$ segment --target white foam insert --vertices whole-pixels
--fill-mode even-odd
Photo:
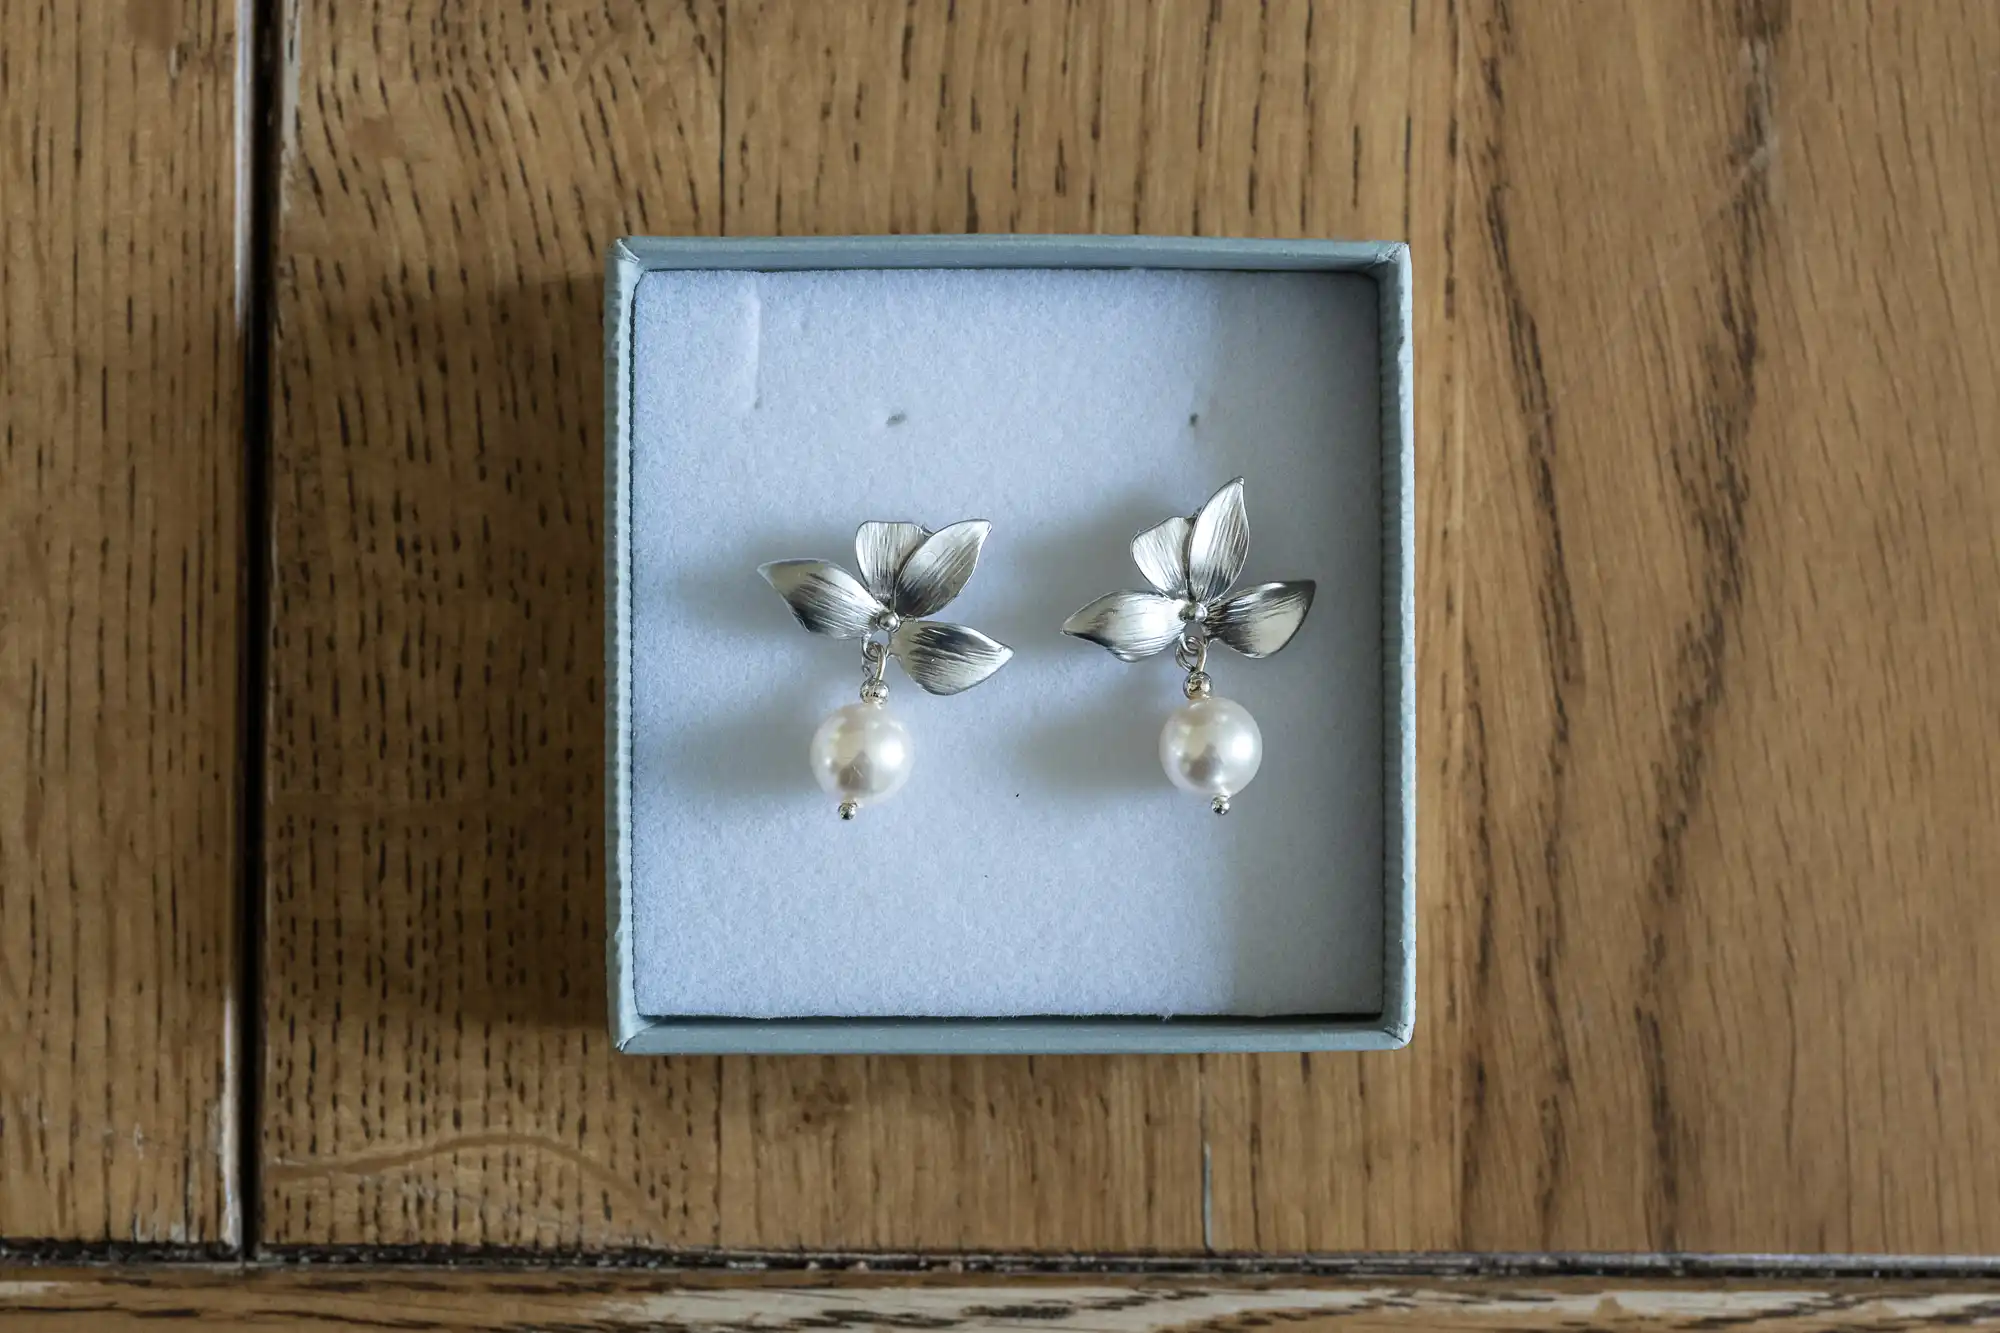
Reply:
[[[1376,284],[1364,275],[1089,270],[651,272],[636,291],[633,492],[633,966],[638,1006],[662,1017],[1372,1014],[1381,1008],[1384,826],[1379,367]],[[970,693],[933,699],[890,665],[891,702],[915,733],[918,769],[901,795],[843,824],[806,770],[806,744],[821,716],[856,697],[859,645],[805,633],[755,571],[766,560],[817,555],[853,568],[852,531],[862,519],[911,519],[933,527],[980,516],[993,531],[969,586],[938,618],[980,628],[1016,649],[1009,665]],[[1058,631],[1066,615],[1106,591],[1145,586],[1127,551],[1132,533],[1200,502],[1237,474],[1246,476],[1252,543],[1243,582],[1312,577],[1320,587],[1305,628],[1281,655],[1255,662],[1215,650],[1216,691],[1251,707],[1267,739],[1262,772],[1225,819],[1167,784],[1155,752],[1161,721],[1183,699],[1170,653],[1132,666]]]

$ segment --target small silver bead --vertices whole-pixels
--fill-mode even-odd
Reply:
[[[860,694],[861,699],[870,703],[882,703],[889,697],[889,690],[885,682],[878,680],[871,680],[863,685]]]
[[[844,821],[851,821],[856,817],[859,807],[857,802],[850,800],[841,802],[838,808],[839,817]]]
[[[1231,798],[1225,794],[1215,796],[1211,802],[1211,809],[1217,816],[1226,815],[1231,811]]]

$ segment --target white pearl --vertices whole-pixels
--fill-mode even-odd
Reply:
[[[824,719],[811,740],[809,758],[815,778],[825,792],[857,805],[883,800],[895,794],[907,781],[914,761],[910,732],[885,703],[863,701],[842,706]]]
[[[1216,695],[1191,701],[1169,715],[1160,737],[1160,759],[1169,779],[1183,790],[1213,797],[1234,796],[1250,783],[1260,767],[1263,747],[1259,727],[1248,709],[1233,701]]]

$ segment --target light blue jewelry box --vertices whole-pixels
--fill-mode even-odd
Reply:
[[[631,1053],[1169,1053],[1394,1049],[1411,1040],[1415,1001],[1414,499],[1410,263],[1405,243],[1131,237],[973,236],[774,239],[625,238],[613,243],[606,260],[606,845],[610,1026],[618,1049]],[[1359,273],[1375,280],[1379,293],[1383,534],[1384,818],[1382,1006],[1378,1014],[1260,1018],[768,1019],[689,1018],[642,1013],[636,1001],[630,892],[632,863],[632,512],[633,303],[640,279],[651,270],[760,270],[931,269],[1169,269]]]

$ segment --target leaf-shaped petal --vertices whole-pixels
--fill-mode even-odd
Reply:
[[[1314,597],[1316,586],[1312,580],[1264,583],[1243,590],[1210,608],[1205,625],[1212,636],[1244,655],[1254,658],[1269,656],[1284,647],[1301,627]]]
[[[1241,573],[1248,555],[1249,531],[1243,495],[1244,481],[1239,476],[1219,489],[1195,516],[1188,547],[1189,595],[1196,602],[1207,602],[1225,593]]]
[[[1138,534],[1132,541],[1131,552],[1140,570],[1155,590],[1163,594],[1177,597],[1185,594],[1188,586],[1187,550],[1192,523],[1187,517],[1175,516]]]
[[[948,526],[928,536],[904,562],[896,577],[895,610],[904,617],[928,616],[943,608],[957,595],[971,575],[991,525],[987,520],[967,520]]]
[[[1099,598],[1074,614],[1063,624],[1063,632],[1100,644],[1124,661],[1136,661],[1161,651],[1178,638],[1184,627],[1182,616],[1184,600],[1149,592],[1118,592]]]
[[[869,521],[862,523],[857,531],[855,542],[859,574],[868,589],[885,607],[894,603],[896,575],[909,556],[930,533],[918,523],[909,522]]]
[[[759,572],[785,600],[800,623],[809,631],[838,638],[863,638],[881,607],[861,583],[845,570],[824,560],[797,559],[771,562],[759,567]]]
[[[1012,649],[979,632],[966,627],[939,622],[914,620],[901,623],[892,636],[890,649],[913,680],[930,694],[953,695],[984,681],[1012,657]]]

